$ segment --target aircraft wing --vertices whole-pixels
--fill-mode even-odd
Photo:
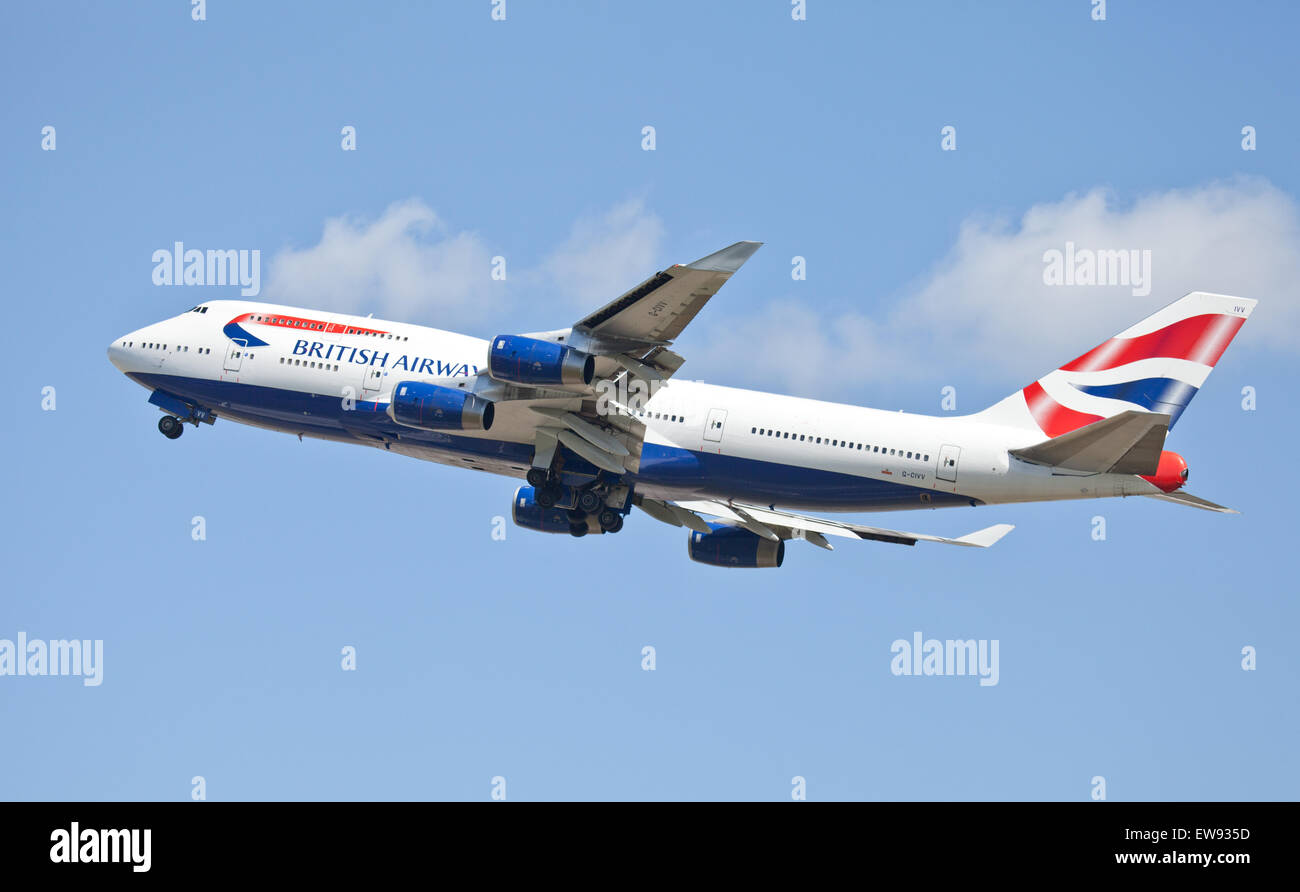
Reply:
[[[879,541],[913,546],[918,541],[982,548],[992,546],[1015,527],[1009,524],[999,524],[956,538],[949,538],[855,524],[802,515],[755,506],[712,500],[669,502],[641,497],[637,503],[645,512],[665,522],[708,533],[710,529],[700,515],[709,515],[747,529],[764,538],[774,541],[785,539],[803,539],[828,550],[833,550],[826,536]]]
[[[533,338],[564,343],[597,357],[596,377],[613,378],[624,370],[637,377],[653,381],[671,377],[684,361],[683,357],[667,349],[708,301],[761,246],[761,242],[741,241],[689,264],[673,266],[657,273],[616,299],[578,321],[569,329],[527,334]]]
[[[637,470],[645,428],[635,412],[659,382],[672,376],[685,360],[667,347],[737,270],[756,252],[762,243],[743,240],[689,264],[672,266],[658,273],[566,329],[526,334],[522,337],[563,345],[595,358],[592,385],[532,386],[497,381],[486,374],[432,383],[468,390],[494,403],[497,429],[505,436],[535,442],[534,467],[549,467],[556,450],[562,447],[600,469],[616,474]]]

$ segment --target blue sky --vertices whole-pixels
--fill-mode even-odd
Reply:
[[[806,777],[809,799],[1088,799],[1100,774],[1112,799],[1296,799],[1297,610],[1291,571],[1295,486],[1284,448],[1300,434],[1292,404],[1300,326],[1295,12],[1283,4],[1109,4],[1106,22],[1091,21],[1089,3],[863,4],[809,0],[807,22],[792,22],[787,2],[588,4],[508,0],[506,22],[491,21],[491,3],[260,4],[213,1],[197,23],[185,3],[16,6],[3,35],[3,249],[10,281],[3,556],[7,571],[0,637],[103,639],[105,680],[0,677],[0,799],[188,799],[199,774],[211,799],[486,799],[501,775],[510,799],[790,799],[792,776]],[[172,244],[262,251],[265,298],[378,314],[480,334],[562,327],[669,263],[687,262],[741,238],[767,243],[678,342],[686,377],[938,414],[940,388],[956,387],[959,411],[976,411],[1192,289],[1244,294],[1262,303],[1169,440],[1191,465],[1190,491],[1243,511],[1228,517],[1138,500],[889,514],[880,523],[948,535],[1006,521],[1018,528],[990,551],[843,543],[833,555],[793,542],[781,571],[727,572],[687,561],[684,533],[635,514],[622,534],[580,540],[491,527],[508,509],[515,482],[223,423],[167,443],[143,391],[113,370],[103,351],[114,337],[235,289],[154,287],[151,254]],[[1040,253],[1065,242],[1153,250],[1152,288],[1042,288]],[[890,643],[920,630],[926,637],[999,640],[1000,682],[892,676]],[[508,281],[491,283],[483,258],[507,257]],[[342,126],[357,127],[357,151],[340,150]],[[940,128],[956,127],[957,150],[940,151]],[[357,648],[357,671],[340,670],[342,647]],[[807,281],[791,280],[792,257],[807,258]],[[641,671],[643,646],[656,647],[657,670]],[[192,517],[206,518],[207,540],[191,540]],[[56,127],[56,150],[41,151],[44,126]],[[1255,387],[1258,409],[1242,410],[1242,388]],[[1245,125],[1256,127],[1257,150],[1242,151]],[[1240,668],[1245,646],[1257,649],[1258,669]]]

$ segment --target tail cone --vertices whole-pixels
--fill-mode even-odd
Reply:
[[[1163,451],[1160,457],[1157,470],[1153,476],[1141,475],[1143,479],[1147,481],[1166,493],[1171,493],[1184,486],[1190,476],[1186,461],[1179,454],[1169,451]]]

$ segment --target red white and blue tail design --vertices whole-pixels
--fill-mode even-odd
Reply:
[[[1194,291],[977,415],[991,422],[1035,429],[1051,439],[1124,411],[1139,410],[1170,415],[1172,428],[1256,305],[1256,300]]]

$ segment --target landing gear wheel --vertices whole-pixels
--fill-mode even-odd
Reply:
[[[571,525],[586,524],[586,515],[584,512],[576,510],[568,510],[567,513],[568,518]]]
[[[183,434],[184,428],[183,422],[174,416],[170,415],[164,415],[159,419],[158,426],[159,431],[166,437],[171,440],[177,439]]]
[[[547,484],[535,490],[535,500],[538,505],[544,508],[549,508],[554,507],[559,500],[562,494],[562,490],[558,485],[552,484]]]
[[[606,532],[616,532],[622,529],[623,519],[617,512],[610,508],[606,508],[599,512],[598,520],[601,529]]]
[[[588,534],[588,528],[585,521],[582,523],[571,523],[570,528],[570,534],[575,537],[582,537]]]
[[[549,476],[547,469],[534,467],[527,470],[526,479],[527,483],[535,488],[541,488],[546,484]]]
[[[594,513],[600,509],[602,502],[601,497],[595,492],[591,490],[584,490],[578,494],[577,501],[577,508],[587,514]]]

